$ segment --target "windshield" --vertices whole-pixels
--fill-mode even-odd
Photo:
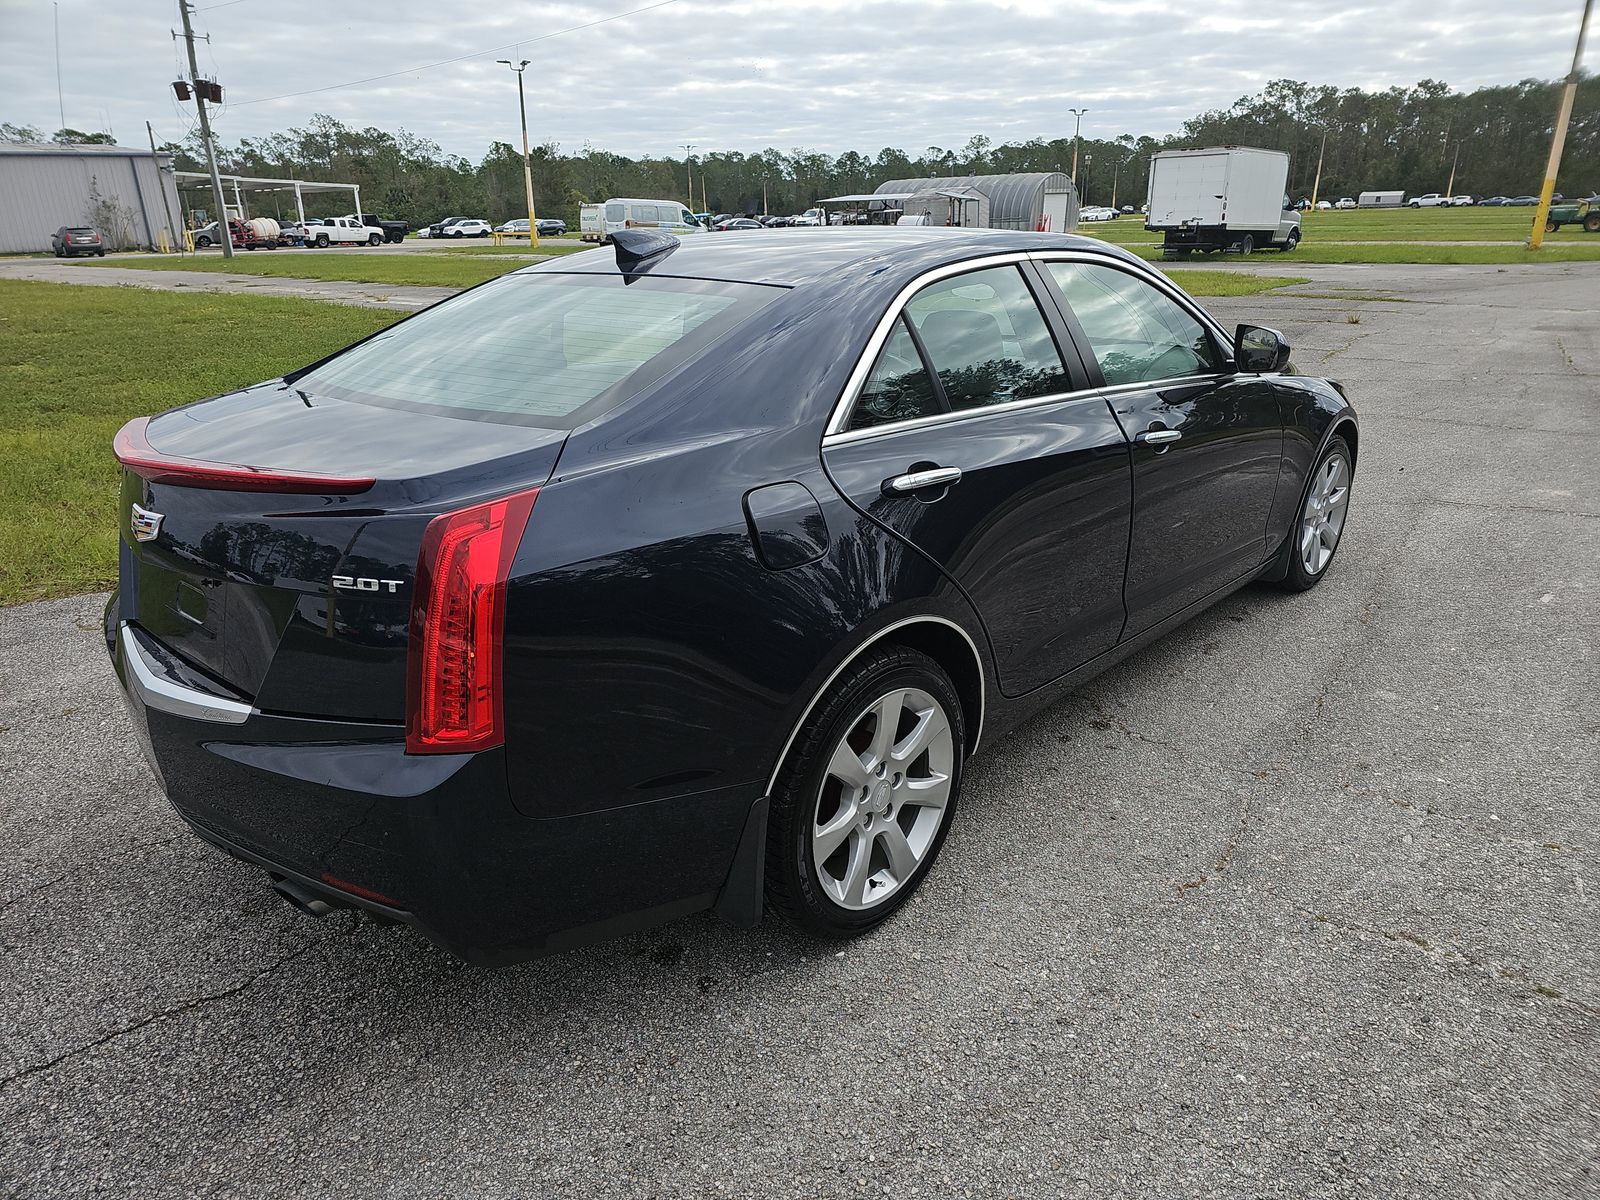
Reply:
[[[686,279],[545,273],[507,275],[418,315],[290,379],[294,386],[312,395],[438,414],[568,429],[592,418],[689,359],[740,320],[781,293],[782,288]]]

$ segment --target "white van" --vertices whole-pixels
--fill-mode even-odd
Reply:
[[[654,199],[614,198],[604,202],[602,217],[602,238],[620,230],[632,228],[661,229],[679,236],[707,232],[682,203],[670,200]]]

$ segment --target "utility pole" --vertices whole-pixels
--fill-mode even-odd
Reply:
[[[180,8],[191,75],[191,84],[195,85],[195,99],[217,211],[219,238],[225,260],[233,257],[232,237],[228,217],[205,100],[197,86],[200,78],[195,47],[195,36],[192,29],[190,0],[180,0]]]
[[[1324,125],[1320,144],[1318,160],[1311,197],[1312,206],[1310,211],[1315,212],[1320,185],[1320,177],[1322,173],[1327,135],[1327,129]]]
[[[157,170],[157,177],[161,192],[164,210],[167,222],[167,227],[176,241],[179,230],[173,221],[173,217],[165,188],[165,182],[161,177],[161,167],[151,124],[146,122],[153,161]]]
[[[1571,71],[1567,77],[1560,103],[1544,180],[1533,221],[1528,245],[1532,249],[1539,249],[1542,244],[1576,90],[1588,24],[1594,0],[1585,0]]]
[[[60,122],[59,128],[66,129],[61,71],[59,29],[59,3],[53,3],[55,47],[55,61],[58,96],[58,107]]]
[[[1113,163],[1113,189],[1111,203],[1111,207],[1115,210],[1117,207],[1117,186],[1120,169],[1120,158]]]
[[[1074,150],[1073,155],[1072,184],[1076,190],[1078,184],[1078,161],[1082,116],[1090,111],[1086,108],[1072,108],[1068,110],[1075,116]],[[1080,194],[1080,202],[1082,198]]]
[[[539,244],[536,220],[534,194],[532,180],[523,83],[523,72],[531,60],[522,60],[519,65],[513,65],[510,60],[496,60],[506,65],[516,74],[519,99],[519,111],[521,119],[525,189],[529,224],[530,249],[537,249]]]
[[[1460,143],[1458,140],[1456,147],[1446,191],[1446,195],[1453,199],[1454,193],[1454,182],[1456,175],[1459,162],[1460,147]]]
[[[692,144],[684,144],[686,156],[686,165],[688,200],[688,207],[692,213],[696,208],[694,196],[692,169]]]

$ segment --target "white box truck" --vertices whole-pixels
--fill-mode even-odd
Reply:
[[[1163,234],[1164,258],[1182,258],[1197,250],[1208,253],[1231,250],[1244,254],[1270,246],[1289,252],[1301,238],[1299,214],[1288,208],[1286,189],[1290,157],[1284,152],[1243,146],[1156,152],[1150,162],[1146,229]]]

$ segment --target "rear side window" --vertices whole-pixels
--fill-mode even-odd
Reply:
[[[620,203],[608,203],[605,207],[605,219],[612,223],[623,222],[626,218],[626,206]]]
[[[1155,286],[1126,272],[1110,267],[1088,263],[1054,262],[1047,265],[1092,348],[1107,385],[1149,382],[1207,373],[1219,369],[1220,360],[1212,339],[1201,323]]]
[[[860,395],[848,427],[854,430],[931,415],[943,410],[937,399],[932,381],[906,325],[903,314],[896,322]]]
[[[308,394],[402,409],[567,429],[592,418],[693,356],[742,319],[782,293],[782,288],[687,279],[593,275],[533,273],[505,276],[429,310],[293,378],[290,383]]]
[[[925,349],[949,409],[956,411],[1069,391],[1071,386],[1049,328],[1018,268],[1005,265],[956,276],[928,285],[909,301],[904,310]]]

